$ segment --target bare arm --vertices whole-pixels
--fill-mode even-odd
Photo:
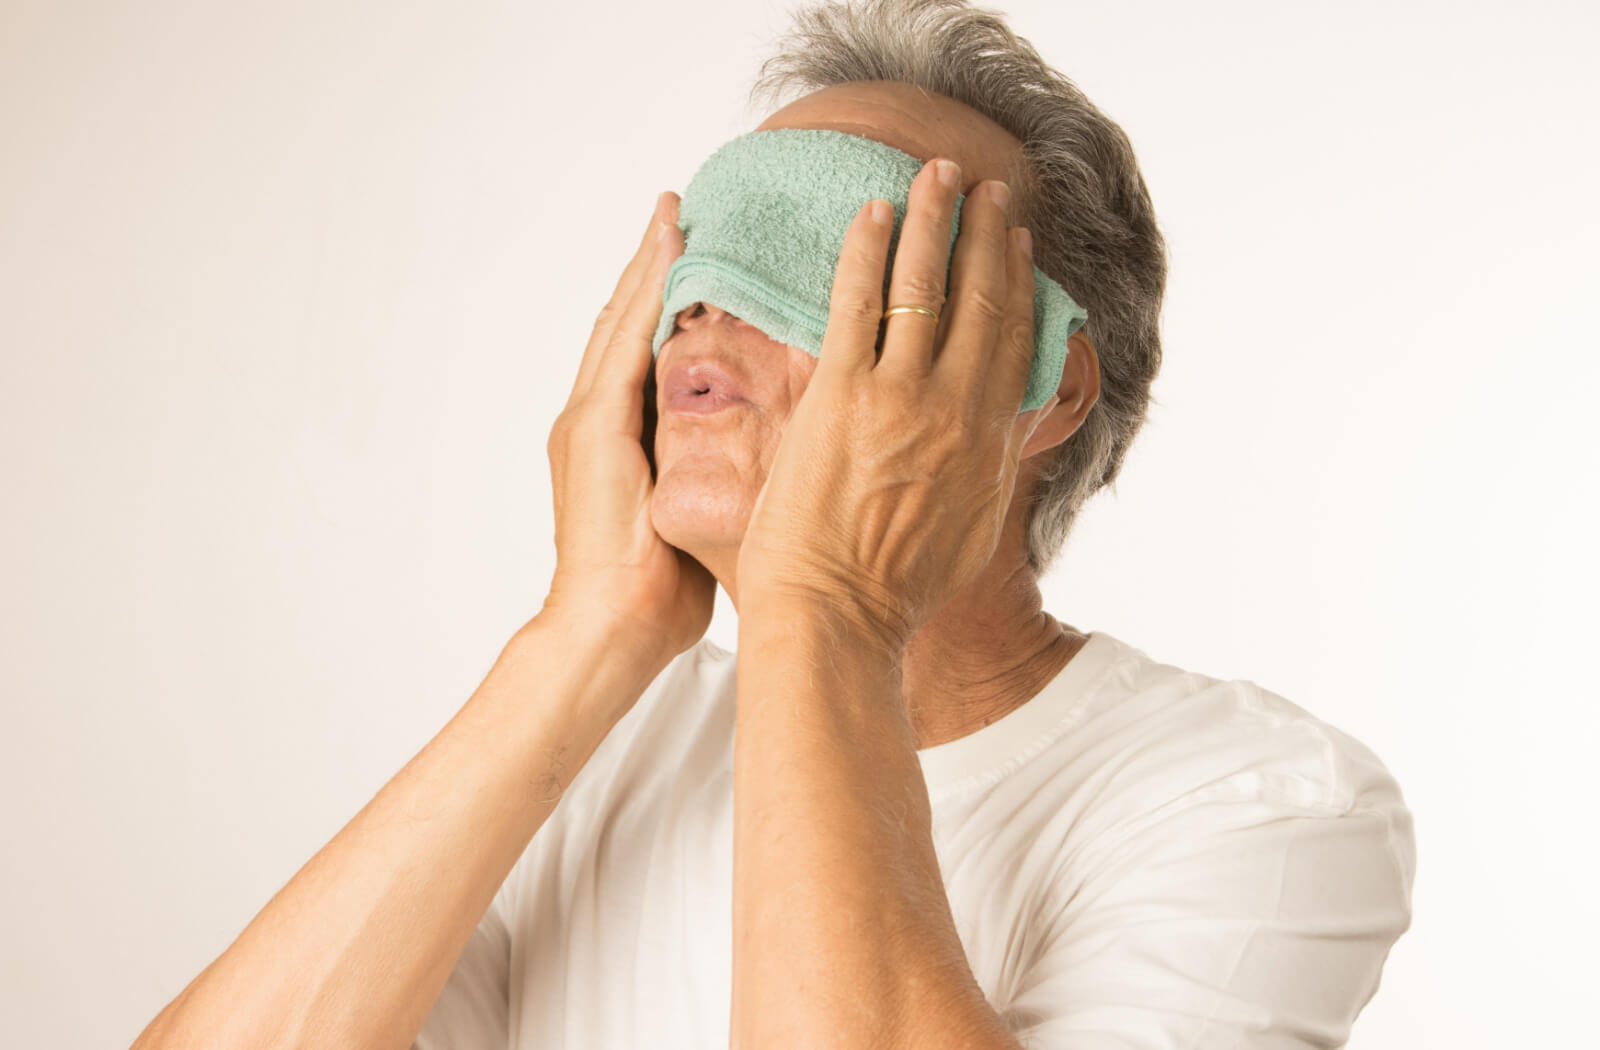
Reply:
[[[328,1047],[406,1050],[421,1028],[499,887],[583,764],[666,664],[653,652],[637,652],[618,628],[549,618],[549,606],[515,634],[475,693],[442,730],[263,908],[228,949],[190,983],[142,1033],[132,1050],[225,1046],[249,1050]]]
[[[542,611],[515,635],[475,693],[456,715],[258,914],[228,949],[181,992],[142,1033],[133,1050],[314,1050],[407,1050],[421,1030],[500,886],[582,766],[670,660],[696,643],[712,619],[716,582],[708,570],[656,534],[651,523],[654,431],[652,336],[661,315],[666,269],[683,248],[674,194],[661,194],[633,257],[596,322],[569,399],[548,438],[554,496],[557,567]]]
[[[958,933],[934,845],[930,799],[902,696],[903,658],[884,647],[881,631],[837,612],[845,603],[779,603],[748,593],[739,626],[734,787],[733,974],[729,1046],[749,1050],[779,1046],[914,1047],[924,1050],[1022,1050],[979,986]]]

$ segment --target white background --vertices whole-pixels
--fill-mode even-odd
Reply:
[[[340,2],[3,2],[0,14],[0,673],[6,729],[0,735],[0,1009],[7,1045],[79,1050],[125,1045],[453,715],[544,595],[554,564],[547,440],[590,330],[663,189],[681,191],[704,156],[766,115],[744,101],[758,63],[787,21],[784,4],[728,0],[658,5]],[[1097,495],[1043,590],[1058,619],[1115,634],[1166,663],[1264,684],[1370,745],[1399,778],[1418,827],[1415,914],[1349,1044],[1358,1050],[1572,1045],[1588,1027],[1594,942],[1596,490],[1596,9],[1589,3],[1076,3],[1010,2],[1010,23],[1125,128],[1138,151],[1173,258],[1156,403],[1114,492]],[[723,595],[710,635],[732,649],[737,624]]]

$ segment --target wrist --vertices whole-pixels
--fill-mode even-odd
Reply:
[[[541,611],[519,628],[508,646],[521,644],[527,638],[554,639],[572,653],[575,659],[598,660],[630,667],[652,678],[668,665],[675,655],[664,652],[661,641],[657,636],[626,617],[609,610],[582,609],[564,606],[553,607],[547,603]]]
[[[763,637],[775,635],[815,642],[837,651],[847,651],[878,660],[886,665],[899,666],[909,639],[889,627],[855,598],[840,594],[788,589],[783,591],[765,590],[749,597],[739,619],[740,651],[745,650],[745,640],[758,641]]]
[[[553,690],[567,697],[571,710],[587,722],[596,720],[609,728],[622,718],[671,660],[629,637],[623,627],[608,620],[551,615],[546,610],[521,626],[503,648],[490,675],[501,681],[521,683],[517,690]]]

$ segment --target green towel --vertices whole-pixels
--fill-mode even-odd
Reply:
[[[887,294],[898,238],[906,214],[910,185],[926,162],[873,139],[826,129],[776,129],[743,134],[722,145],[701,165],[682,195],[678,223],[685,236],[685,251],[670,268],[664,286],[662,315],[652,344],[653,356],[674,330],[677,314],[697,301],[715,305],[763,331],[770,338],[820,357],[835,269],[849,223],[868,199],[883,198],[894,205],[893,230],[883,288]],[[1034,267],[1036,352],[1019,412],[1041,407],[1059,388],[1071,334],[1084,324],[1087,314],[1058,283]],[[951,231],[951,252],[957,239],[964,195],[958,195]]]

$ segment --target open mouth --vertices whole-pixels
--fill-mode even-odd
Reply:
[[[696,385],[676,391],[667,397],[662,407],[663,412],[693,415],[707,415],[714,414],[734,405],[747,403],[742,398],[730,396],[707,386]]]

